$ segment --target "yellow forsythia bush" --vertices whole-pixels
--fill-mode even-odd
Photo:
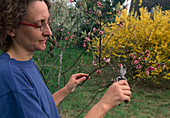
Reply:
[[[122,11],[120,15],[116,16],[116,19],[114,23],[110,23],[105,26],[104,29],[104,33],[103,38],[101,41],[102,45],[104,48],[102,52],[102,57],[110,58],[113,60],[118,58],[121,57],[125,59],[129,59],[129,61],[132,61],[134,65],[140,62],[137,60],[129,58],[130,54],[131,54],[132,58],[135,54],[136,58],[143,58],[145,57],[139,55],[147,50],[149,50],[149,56],[148,54],[144,62],[140,64],[145,64],[145,69],[140,67],[142,67],[142,65],[137,65],[133,75],[135,76],[133,77],[144,78],[153,78],[153,81],[164,78],[165,79],[170,79],[169,67],[170,63],[170,58],[169,60],[170,54],[170,11],[162,11],[158,6],[157,8],[153,10],[153,13],[149,13],[147,9],[148,8],[140,8],[140,16],[137,15],[137,13],[132,12],[127,15],[127,14],[126,10]],[[96,39],[92,39],[92,42],[93,46],[99,46],[99,39],[95,38]],[[148,73],[149,67],[154,71]],[[97,51],[93,53],[97,56]],[[161,67],[159,66],[162,65]]]

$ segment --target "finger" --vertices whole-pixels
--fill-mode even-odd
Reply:
[[[73,77],[77,79],[82,78],[80,77],[86,76],[84,77],[88,76],[88,74],[80,73],[76,73],[78,74],[74,74]]]
[[[77,81],[77,83],[78,83],[82,82],[86,80],[86,79],[85,75],[84,77],[82,77],[75,81]]]
[[[116,84],[123,85],[128,85],[129,86],[128,82],[125,80],[121,80],[115,83],[118,83]]]
[[[126,101],[126,103],[129,103],[131,100],[129,96],[124,96],[124,101]]]
[[[131,97],[131,91],[127,90],[124,90],[123,93],[125,95]]]
[[[124,85],[120,85],[121,89],[124,90],[130,90],[130,86]]]

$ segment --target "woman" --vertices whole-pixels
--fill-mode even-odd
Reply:
[[[72,75],[68,83],[63,88],[51,95],[44,83],[40,74],[32,58],[34,51],[38,50],[42,51],[46,49],[46,44],[47,37],[53,35],[48,24],[50,3],[49,0],[1,0],[0,2],[1,6],[0,11],[0,47],[3,52],[0,56],[0,84],[1,82],[0,91],[0,118],[58,118],[59,116],[56,107],[67,95],[74,91],[74,90],[79,83],[85,80],[88,75],[83,73],[80,73]],[[130,98],[131,94],[130,88],[127,82],[122,80],[111,85],[105,94],[102,98],[84,117],[91,118],[97,118],[102,117],[111,109],[115,107],[125,100],[130,102]]]

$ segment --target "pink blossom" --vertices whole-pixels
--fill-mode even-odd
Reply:
[[[104,83],[103,81],[102,86],[105,86],[105,82]]]
[[[119,66],[120,69],[122,65],[122,64],[117,65]]]
[[[54,41],[55,45],[57,42],[55,39]]]
[[[69,33],[68,31],[67,35],[71,34]]]
[[[104,44],[102,46],[104,49]]]
[[[157,69],[154,67],[152,67],[152,71],[155,71]]]
[[[146,70],[146,72],[149,76],[150,72]]]
[[[101,17],[102,15],[102,13],[99,9],[99,13]]]
[[[116,72],[119,72],[119,70],[116,70]]]
[[[147,50],[144,52],[148,53],[151,51]]]
[[[144,61],[146,61],[146,58],[144,57],[141,59]]]
[[[97,63],[94,61],[92,62],[94,66],[97,66]]]
[[[137,59],[136,58],[134,54],[133,56],[133,60]]]
[[[68,1],[72,3],[73,2],[77,2],[75,0],[72,0]]]
[[[58,44],[56,42],[55,46],[58,47]]]
[[[89,37],[91,33],[89,31],[88,35]]]
[[[158,68],[162,67],[161,66],[160,62],[158,65],[157,63]]]
[[[114,69],[116,68],[112,67],[113,70],[116,70]]]
[[[86,47],[86,43],[83,43],[83,47]]]
[[[106,63],[109,63],[110,62],[110,58],[106,60]]]
[[[69,38],[73,39],[75,36],[76,35],[73,35]]]
[[[70,38],[66,37],[65,40],[68,40]]]
[[[101,36],[103,33],[103,31],[100,30],[99,33]]]
[[[139,61],[142,59],[139,57],[138,60]]]
[[[66,12],[69,13],[69,11]]]
[[[124,23],[120,24],[119,23],[119,27],[123,27],[124,25]]]
[[[130,55],[132,58],[134,56],[132,52]]]
[[[152,70],[152,66],[149,66],[147,69],[147,71],[151,71]]]
[[[166,68],[166,65],[163,65],[163,68]]]
[[[141,52],[140,55],[143,55],[143,52]]]
[[[93,57],[93,60],[97,59],[95,58],[97,57]]]
[[[119,10],[115,11],[119,14],[120,14],[120,11]]]
[[[106,59],[104,56],[103,60],[105,61]]]
[[[136,68],[136,69],[140,69],[142,66],[141,65],[137,65]]]
[[[90,38],[88,37],[84,38],[89,41],[90,41]]]
[[[146,54],[146,57],[149,58],[149,54]]]
[[[124,22],[121,20],[120,23],[121,24]]]
[[[103,46],[102,51],[104,51],[104,44],[103,43],[102,48]]]
[[[99,8],[103,6],[102,3],[98,2],[97,3],[97,7],[99,7]]]
[[[77,67],[77,70],[79,70],[79,67]]]
[[[99,76],[101,72],[102,71],[98,70],[96,72]]]
[[[136,60],[135,59],[134,64],[137,64],[139,62]]]
[[[94,27],[93,30],[94,33],[98,30]]]
[[[84,22],[88,22],[87,23],[91,21],[87,20],[84,20]]]

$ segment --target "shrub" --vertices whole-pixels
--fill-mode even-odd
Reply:
[[[122,10],[121,15],[116,15],[115,23],[108,23],[107,26],[105,24],[104,31],[103,40],[101,40],[102,45],[103,45],[102,57],[111,58],[113,62],[113,60],[120,60],[120,62],[133,65],[132,73],[133,71],[134,78],[152,78],[154,82],[155,81],[162,78],[166,79],[170,78],[169,68],[170,40],[170,29],[169,31],[170,23],[170,11],[164,11],[160,10],[160,7],[155,7],[157,8],[153,10],[153,13],[149,13],[147,9],[148,8],[140,8],[140,16],[137,16],[137,13],[132,11],[128,16],[126,10]],[[93,38],[92,42],[93,44],[92,48],[99,46],[100,42],[99,38]],[[135,60],[139,59],[140,58],[144,58],[147,60],[143,61],[138,60],[138,65],[142,64],[140,68],[141,69],[137,68],[137,62],[135,63],[134,64]],[[146,51],[147,50],[149,50],[148,56],[144,55],[139,55],[142,53]],[[94,55],[98,55],[97,50],[93,52]],[[132,52],[135,57],[131,58],[130,55]],[[152,67],[156,69],[150,70],[150,69]]]

